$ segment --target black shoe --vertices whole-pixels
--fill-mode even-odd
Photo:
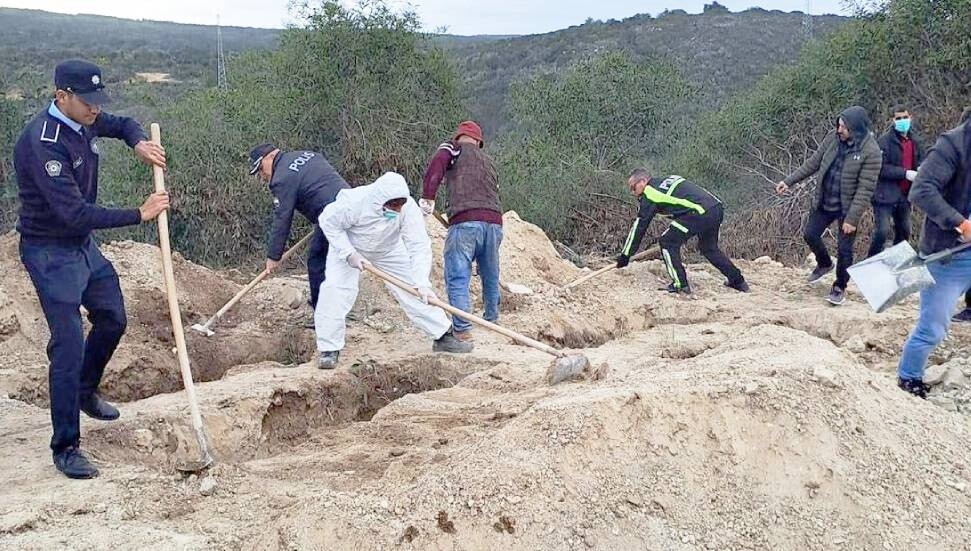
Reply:
[[[826,300],[830,303],[836,306],[842,305],[845,301],[845,290],[834,285],[829,294],[827,295]]]
[[[971,322],[971,307],[969,307],[956,314],[952,317],[952,321],[957,322]]]
[[[817,266],[807,278],[807,283],[814,283],[830,272],[834,269],[834,265],[830,264],[829,266]]]
[[[473,350],[474,346],[471,342],[460,340],[454,336],[452,330],[450,330],[434,341],[433,346],[433,352],[464,353],[469,353]]]
[[[80,410],[90,417],[98,420],[107,421],[118,419],[120,415],[119,410],[109,403],[100,398],[96,392],[86,399],[82,399]]]
[[[73,479],[90,479],[98,476],[99,472],[88,460],[78,448],[74,447],[69,447],[61,451],[53,454],[53,461],[56,468],[66,476]]]
[[[742,279],[736,282],[725,281],[724,286],[731,288],[743,293],[748,293],[750,290],[749,286],[745,280]]]
[[[929,388],[922,380],[916,379],[907,379],[898,377],[897,383],[899,388],[913,395],[922,399],[926,399]]]
[[[339,351],[319,352],[317,365],[319,369],[322,369],[326,370],[335,369],[339,358]]]
[[[677,287],[673,282],[665,287],[661,287],[657,290],[665,291],[669,293],[676,294],[680,293],[690,295],[691,291],[690,287],[686,285],[681,287]]]

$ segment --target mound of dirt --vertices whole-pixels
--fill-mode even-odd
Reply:
[[[16,255],[16,236],[0,238],[0,471],[6,482],[0,506],[0,548],[45,549],[66,545],[112,549],[621,549],[959,549],[971,538],[971,484],[969,350],[971,327],[956,326],[932,359],[933,401],[921,401],[896,389],[893,372],[900,347],[917,314],[914,297],[884,314],[874,315],[851,287],[848,304],[834,309],[823,300],[827,287],[804,285],[805,272],[765,259],[738,262],[753,290],[745,295],[724,287],[721,276],[707,264],[687,267],[695,293],[688,299],[657,291],[667,277],[660,261],[639,262],[565,292],[561,286],[584,273],[560,257],[539,229],[508,212],[504,218],[503,279],[533,288],[532,296],[503,294],[499,322],[516,331],[586,355],[593,366],[577,380],[551,387],[545,382],[551,356],[476,328],[471,355],[430,354],[430,339],[411,326],[379,281],[366,275],[348,323],[347,344],[337,371],[319,371],[312,364],[313,333],[303,328],[306,277],[280,276],[259,287],[216,326],[217,336],[188,335],[203,416],[217,465],[201,477],[176,474],[173,467],[198,453],[172,347],[156,248],[128,242],[102,247],[118,269],[128,303],[129,331],[107,372],[104,389],[122,402],[122,419],[108,424],[82,419],[83,447],[103,469],[101,478],[83,485],[63,478],[50,466],[45,357],[46,326]],[[241,287],[222,275],[178,258],[177,277],[186,325],[203,320]],[[441,291],[444,229],[428,219],[435,255],[433,279]]]
[[[119,273],[128,316],[128,329],[105,373],[101,390],[111,400],[129,401],[179,390],[182,386],[177,360],[172,351],[174,343],[162,276],[160,253],[158,247],[132,242],[116,242],[99,247]],[[286,290],[277,285],[264,290],[261,300],[283,303],[268,314],[252,315],[252,304],[242,304],[222,321],[216,337],[208,338],[188,329],[193,323],[204,322],[241,288],[211,270],[190,262],[174,253],[174,264],[181,311],[195,380],[204,382],[219,379],[229,369],[237,365],[270,360],[283,361],[287,344],[300,330],[296,324],[287,322],[290,301]],[[0,373],[6,374],[0,389],[12,397],[40,405],[47,405],[47,361],[45,351],[49,333],[33,287],[19,259],[17,234],[11,233],[0,238]],[[299,361],[308,359],[305,351]]]

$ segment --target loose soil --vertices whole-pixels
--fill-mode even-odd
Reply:
[[[806,272],[765,259],[738,262],[754,290],[744,295],[723,287],[720,275],[705,264],[690,265],[691,299],[659,292],[665,272],[658,260],[636,263],[567,292],[561,286],[585,273],[561,258],[540,230],[507,212],[501,256],[504,280],[528,285],[533,296],[502,294],[500,322],[513,330],[589,357],[592,368],[578,379],[552,387],[545,380],[552,357],[477,328],[473,333],[476,350],[470,355],[433,354],[430,339],[411,326],[380,283],[367,276],[348,324],[348,342],[337,371],[319,371],[313,363],[313,332],[302,327],[308,316],[305,276],[282,276],[266,281],[216,325],[213,338],[191,331],[241,288],[230,278],[176,256],[176,276],[191,361],[215,466],[200,477],[179,475],[174,466],[198,455],[173,347],[157,247],[125,242],[101,246],[120,274],[129,316],[128,331],[106,372],[102,391],[120,404],[122,419],[108,423],[82,418],[83,446],[103,471],[95,481],[69,481],[50,465],[45,352],[47,330],[32,288],[17,256],[17,235],[0,237],[0,471],[6,483],[0,506],[0,549],[497,549],[965,549],[971,536],[971,405],[959,371],[970,368],[971,328],[958,325],[930,361],[948,374],[933,402],[915,399],[896,388],[892,369],[918,308],[913,297],[883,315],[872,314],[851,285],[849,303],[836,309],[823,301],[827,288],[803,284]],[[441,285],[442,228],[428,220],[436,257],[433,280]]]

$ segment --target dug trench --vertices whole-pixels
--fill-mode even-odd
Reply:
[[[264,362],[218,381],[199,386],[201,406],[211,450],[217,461],[233,464],[285,454],[324,435],[328,431],[354,423],[367,423],[380,410],[403,396],[451,387],[470,374],[493,367],[497,362],[484,359],[446,355],[426,355],[379,362],[366,359],[334,372],[321,372],[309,366],[295,369]],[[167,470],[197,453],[194,433],[188,425],[184,394],[178,393],[157,396],[131,404],[121,422],[99,426],[86,436],[101,461],[141,465]]]
[[[172,350],[175,346],[165,295],[159,289],[137,289],[127,296],[129,322],[128,329],[112,361],[105,371],[99,391],[107,399],[120,402],[130,402],[165,393],[177,392],[183,388],[178,361]],[[205,319],[205,315],[189,303],[182,313],[186,340],[194,382],[219,381],[232,367],[266,361],[286,363],[301,363],[312,358],[313,332],[287,320],[270,325],[264,322],[245,322],[239,314],[231,312],[217,328],[217,334],[208,337],[188,328],[194,323]],[[22,379],[9,397],[43,407],[48,407],[47,366],[39,362],[33,368],[22,372]]]

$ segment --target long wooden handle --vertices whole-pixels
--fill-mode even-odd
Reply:
[[[234,306],[247,294],[268,276],[271,273],[265,269],[227,302],[224,306],[205,322],[203,326],[207,329]],[[281,266],[286,262],[310,240],[315,231],[311,231],[282,255],[280,261]]]
[[[196,398],[178,300],[169,235],[167,212],[163,211],[157,218],[163,269],[163,274],[174,337],[176,342],[177,354],[184,386],[189,400],[192,423],[204,455],[208,456],[208,450],[205,442],[202,421]],[[164,174],[163,169],[158,166],[153,166],[153,180],[156,193],[165,191]],[[150,129],[152,142],[161,146],[160,135],[160,126],[156,123],[152,123]]]
[[[617,269],[616,264],[605,267],[579,278],[572,282],[565,285],[564,288],[573,288],[589,280],[611,271]],[[658,248],[657,246],[653,246],[631,257],[629,261],[636,261],[646,257],[650,254],[654,253]]]
[[[453,315],[508,337],[522,344],[550,354],[556,357],[564,357],[568,354],[540,342],[505,328],[452,306],[436,298],[429,299],[429,304],[439,307]],[[414,287],[376,268],[369,264],[365,264],[364,269],[385,281],[419,298],[420,294]]]

